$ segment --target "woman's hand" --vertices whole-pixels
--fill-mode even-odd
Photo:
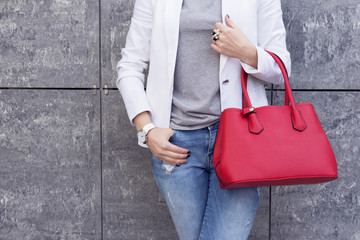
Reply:
[[[186,158],[189,156],[189,150],[187,149],[181,148],[169,142],[169,139],[173,133],[173,130],[169,128],[160,128],[156,127],[152,129],[147,133],[147,145],[151,152],[158,158],[163,161],[172,165],[179,165],[187,162]],[[133,120],[135,124],[138,131],[144,126],[148,123],[152,123],[151,122],[150,116],[148,111],[144,111],[135,116]]]
[[[155,127],[148,132],[147,137],[147,145],[150,150],[156,157],[165,162],[175,166],[182,164],[187,162],[186,158],[189,156],[189,150],[187,149],[181,148],[169,142],[169,139],[173,133],[173,130],[169,128],[161,128]]]
[[[225,26],[223,23],[219,22],[216,23],[214,29],[219,29],[220,31],[219,38],[210,45],[216,51],[221,54],[227,55],[227,56],[239,59],[245,63],[257,69],[257,65],[258,59],[256,46],[250,41],[239,27],[237,27],[233,21],[226,15],[225,21],[228,26]]]

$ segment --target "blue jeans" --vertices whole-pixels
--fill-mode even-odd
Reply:
[[[212,159],[214,146],[218,128],[218,122],[210,126],[196,130],[174,130],[174,134],[170,137],[169,141],[176,145],[190,150],[190,155],[186,164],[182,164],[178,167],[168,164],[152,155],[152,168],[155,179],[161,193],[164,198],[180,240],[246,240],[250,233],[262,193],[264,187],[256,187],[237,189],[221,189],[213,165]]]

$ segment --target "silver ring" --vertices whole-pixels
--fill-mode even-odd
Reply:
[[[213,41],[217,41],[219,38],[220,33],[220,29],[216,29],[212,31],[212,35],[213,35],[212,39]]]
[[[212,35],[219,35],[220,33],[220,29],[215,29],[212,31]]]

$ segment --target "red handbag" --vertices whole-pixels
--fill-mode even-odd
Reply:
[[[264,106],[253,108],[246,88],[247,82],[247,75],[242,68],[241,79],[243,98],[243,109],[231,108],[225,109],[221,115],[213,156],[213,162],[221,189],[227,189],[260,186],[310,184],[328,182],[338,178],[336,160],[331,146],[311,103],[295,103],[285,67],[281,59],[274,54],[266,51],[273,57],[280,68],[284,78],[285,88],[285,106]]]

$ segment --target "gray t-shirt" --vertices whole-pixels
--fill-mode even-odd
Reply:
[[[174,129],[187,130],[199,129],[210,125],[219,121],[221,112],[220,105],[219,74],[219,62],[220,54],[211,48],[211,33],[216,22],[221,22],[221,0],[212,0],[208,1],[198,0],[183,0],[182,10],[180,16],[179,40],[175,68],[173,98],[170,123],[170,127]]]

